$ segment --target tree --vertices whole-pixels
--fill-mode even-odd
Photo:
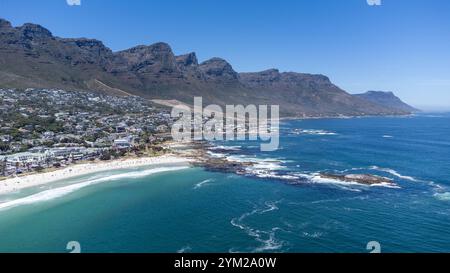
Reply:
[[[104,151],[100,157],[100,160],[104,160],[104,161],[112,159],[111,158],[111,153],[107,151],[105,153]]]
[[[2,176],[6,176],[6,172],[7,168],[6,169],[7,163],[7,161],[6,156],[0,163],[0,172]]]
[[[1,151],[5,152],[9,150],[10,147],[8,143],[3,143],[5,142],[0,141],[0,151]]]
[[[40,172],[42,172],[44,169],[44,167],[40,165],[38,165],[35,169],[35,171]]]

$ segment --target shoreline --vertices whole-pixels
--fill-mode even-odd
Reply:
[[[280,117],[280,121],[305,120],[311,120],[332,119],[349,119],[370,118],[380,118],[378,117],[387,118],[397,118],[412,117],[416,116],[417,113],[413,113],[409,114],[393,115],[394,114],[387,115],[365,115],[345,116],[320,116],[300,117],[288,117],[290,116],[284,117]]]
[[[166,164],[175,164],[184,163],[188,164],[193,160],[174,154],[169,154],[153,157],[126,158],[109,161],[76,164],[68,166],[62,169],[40,173],[32,173],[27,175],[5,179],[0,181],[0,195],[11,193],[20,190],[37,186],[40,186],[63,180],[85,175],[112,170],[116,170],[139,167]]]

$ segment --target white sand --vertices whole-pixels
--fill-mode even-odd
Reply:
[[[128,168],[147,166],[162,164],[189,163],[189,159],[184,158],[171,155],[166,155],[162,156],[154,157],[132,158],[105,162],[78,164],[72,165],[65,168],[49,172],[26,175],[24,176],[11,178],[0,181],[0,194],[4,194],[31,187],[43,185],[57,181],[79,176],[98,172]]]

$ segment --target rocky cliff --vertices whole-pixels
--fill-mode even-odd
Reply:
[[[412,109],[393,107],[358,96],[352,96],[332,83],[326,76],[289,72],[282,73],[275,69],[252,73],[237,73],[225,59],[215,58],[199,63],[195,53],[176,56],[169,45],[165,43],[158,43],[150,45],[142,45],[114,53],[99,40],[85,38],[71,39],[55,37],[50,31],[36,24],[27,24],[14,28],[8,21],[0,19],[0,87],[13,88],[60,88],[121,94],[132,94],[151,99],[175,99],[191,104],[194,96],[203,96],[205,103],[226,104],[279,104],[282,116],[301,117],[376,115],[408,114]]]

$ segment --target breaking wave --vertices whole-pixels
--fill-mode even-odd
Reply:
[[[321,171],[305,172],[297,172],[300,165],[296,165],[297,170],[291,166],[286,164],[289,160],[277,158],[266,158],[262,159],[257,157],[240,154],[235,152],[235,148],[242,146],[231,146],[228,150],[222,146],[218,146],[218,150],[222,153],[208,151],[209,155],[216,158],[220,157],[231,162],[244,163],[252,163],[244,168],[244,176],[255,177],[263,179],[270,179],[279,180],[288,184],[294,185],[307,184],[317,184],[332,185],[333,187],[345,190],[359,192],[364,188],[377,187],[400,189],[401,187],[393,183],[380,183],[371,185],[355,182],[344,181],[337,179],[329,178],[325,178],[320,175]],[[374,171],[386,173],[402,180],[417,182],[421,182],[421,180],[411,176],[404,175],[393,169],[376,166],[371,166],[367,167],[356,167],[344,170],[324,170],[324,172],[329,173],[352,174],[358,171]],[[321,130],[310,130],[296,129],[298,133],[319,134],[336,134]],[[428,182],[433,186],[438,187],[432,182]]]
[[[189,246],[184,246],[186,247],[183,247],[178,250],[177,249],[177,253],[186,253],[191,251],[193,249]]]
[[[415,182],[418,182],[421,181],[415,178],[410,176],[406,176],[401,174],[395,170],[387,168],[382,168],[377,166],[373,166],[369,168],[373,170],[374,170],[388,173],[394,176],[404,180],[407,180]]]
[[[119,174],[98,178],[91,179],[86,181],[66,186],[56,188],[44,191],[25,197],[6,202],[0,204],[0,210],[4,210],[23,205],[27,205],[39,202],[43,202],[62,197],[76,191],[86,187],[105,182],[114,181],[124,179],[134,179],[148,176],[156,173],[174,171],[180,170],[188,168],[187,166],[182,166],[178,167],[163,167],[140,171],[136,171],[132,172]]]
[[[340,187],[339,188],[347,190],[360,192],[361,190],[357,188],[366,187],[384,187],[389,188],[400,189],[401,188],[397,185],[388,183],[382,183],[370,185],[362,184],[363,183],[354,182],[342,181],[337,179],[327,178],[321,177],[319,173],[315,173],[311,174],[298,174],[308,179],[311,183],[322,184],[330,184],[336,186]]]
[[[253,163],[249,166],[245,167],[245,171],[244,175],[251,177],[255,177],[263,179],[273,179],[282,181],[292,185],[303,184],[325,184],[332,185],[340,189],[351,191],[360,192],[362,187],[382,187],[399,189],[400,187],[394,184],[388,183],[382,183],[371,185],[367,185],[356,182],[351,182],[328,178],[321,177],[320,172],[303,173],[295,172],[284,163],[290,162],[288,160],[276,158],[265,158],[263,159],[236,154],[221,154],[213,156],[224,158],[231,162],[246,163]],[[403,179],[413,180],[414,178],[407,176],[400,175],[399,173],[391,169],[386,169],[373,166],[368,170],[375,170],[387,172]],[[346,173],[350,171],[365,170],[369,168],[354,168],[342,171],[335,170],[330,172]],[[297,168],[300,166],[296,164]]]
[[[226,156],[226,154],[213,152],[209,151],[207,151],[207,155],[208,153],[211,157],[218,158],[225,158]]]
[[[435,193],[434,196],[436,199],[443,201],[450,201],[450,192],[445,192],[443,193]]]
[[[323,130],[307,129],[294,129],[291,133],[291,134],[300,135],[337,135],[337,133]]]
[[[217,145],[219,146],[214,146],[209,148],[209,150],[216,150],[233,151],[239,151],[241,148],[241,146],[229,146]]]
[[[202,187],[214,181],[214,179],[207,179],[205,180],[204,180],[198,183],[194,186],[194,189],[197,189]]]
[[[257,229],[251,227],[245,223],[246,218],[254,215],[267,213],[279,209],[277,205],[280,201],[275,202],[265,202],[263,207],[256,208],[250,212],[245,213],[239,217],[233,218],[230,222],[233,226],[238,228],[244,231],[248,235],[254,239],[261,244],[261,245],[253,249],[251,252],[256,252],[273,251],[281,249],[284,245],[284,242],[276,238],[276,232],[282,229],[275,227],[267,231]],[[237,251],[230,250],[230,252],[235,252]]]
[[[311,232],[313,233],[306,232],[302,232],[302,236],[308,238],[313,238],[313,239],[322,237],[323,233],[324,232]]]

